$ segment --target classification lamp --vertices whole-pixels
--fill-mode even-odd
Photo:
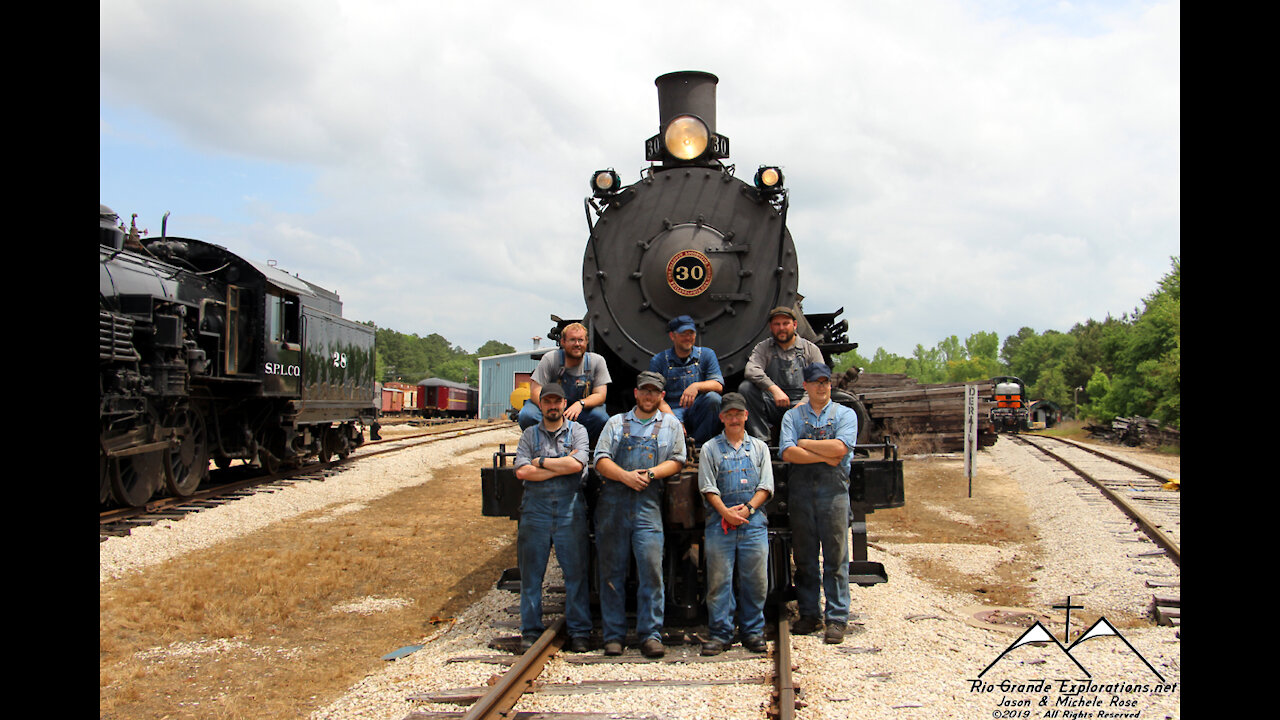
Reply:
[[[780,192],[782,190],[784,177],[779,167],[773,166],[760,166],[754,178],[754,183],[757,189],[763,192],[770,193]]]
[[[620,186],[620,179],[618,174],[611,168],[597,171],[592,175],[591,186],[594,195],[599,196],[609,195],[617,192]]]

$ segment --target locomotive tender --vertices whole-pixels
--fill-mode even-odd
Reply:
[[[315,455],[326,462],[335,454],[342,458],[364,441],[363,426],[375,419],[378,407],[374,387],[374,328],[342,318],[339,295],[270,266],[246,260],[217,245],[194,239],[164,236],[144,240],[120,231],[116,214],[104,204],[100,210],[100,502],[141,507],[160,491],[180,497],[192,494],[207,476],[210,459],[223,468],[236,458],[257,462],[270,471]]]
[[[751,185],[734,176],[734,167],[720,162],[729,155],[729,139],[716,132],[715,75],[703,72],[675,72],[658,77],[660,132],[645,143],[646,160],[652,162],[639,181],[624,187],[614,169],[596,171],[591,178],[591,195],[584,202],[589,232],[581,277],[588,316],[579,320],[589,329],[589,349],[605,357],[612,377],[607,407],[611,415],[630,409],[637,373],[647,370],[650,357],[670,346],[667,322],[677,315],[691,315],[697,327],[699,345],[715,349],[725,378],[725,391],[737,390],[753,347],[768,336],[769,310],[780,305],[793,306],[802,318],[797,332],[820,347],[829,365],[832,355],[858,347],[846,341],[847,321],[836,321],[843,308],[832,313],[803,313],[798,286],[798,264],[794,244],[785,223],[790,199],[780,167],[760,166]],[[700,558],[705,504],[697,489],[696,467],[690,466],[664,484],[664,578],[668,625],[697,619],[704,614],[705,562]],[[850,487],[853,533],[850,580],[864,586],[887,581],[882,564],[867,561],[865,517],[876,509],[898,507],[904,504],[902,465],[894,445],[861,446],[853,463]],[[775,493],[764,509],[769,519],[769,613],[776,614],[781,603],[793,596],[790,536],[787,514],[787,464],[774,459]],[[522,488],[504,450],[494,455],[494,466],[482,470],[483,515],[519,518]],[[854,397],[838,392],[832,398],[854,408],[860,415],[860,437],[866,437],[867,414]],[[585,489],[589,509],[593,510],[600,479],[590,470]],[[552,339],[573,320],[553,316]]]

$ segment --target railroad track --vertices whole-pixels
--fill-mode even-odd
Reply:
[[[300,482],[322,481],[340,473],[352,463],[375,456],[404,450],[444,440],[501,429],[505,424],[486,423],[458,428],[437,426],[429,431],[365,442],[344,459],[336,459],[326,463],[316,463],[275,473],[260,473],[212,485],[187,497],[158,497],[143,507],[114,508],[100,512],[100,543],[113,536],[127,535],[135,526],[152,524],[162,519],[180,519],[189,513],[201,511],[240,497],[258,492],[272,492]],[[245,471],[240,466],[227,469],[243,475]]]
[[[410,713],[403,720],[466,720],[497,719],[540,720],[547,718],[578,720],[651,720],[658,715],[619,712],[513,711],[517,702],[527,694],[538,693],[565,696],[605,693],[622,690],[673,688],[678,690],[718,685],[743,685],[760,688],[760,716],[781,720],[791,720],[797,707],[797,688],[793,682],[790,624],[788,620],[779,620],[775,641],[768,656],[751,653],[738,646],[715,656],[703,657],[697,644],[669,647],[665,658],[652,659],[630,652],[621,656],[605,657],[598,652],[562,655],[565,661],[574,665],[613,666],[634,663],[656,664],[661,663],[700,664],[706,667],[725,662],[773,659],[770,674],[743,674],[725,677],[711,671],[692,678],[686,670],[681,678],[613,679],[582,680],[577,682],[542,682],[540,677],[552,658],[558,655],[567,641],[563,616],[548,627],[531,648],[509,660],[503,657],[479,656],[456,658],[458,662],[493,662],[510,665],[504,673],[492,677],[487,686],[449,689],[408,697],[416,701],[470,705],[466,711],[426,711]],[[519,637],[495,642],[491,646],[508,649],[515,647]]]
[[[1137,526],[1175,565],[1180,566],[1180,480],[1142,466],[1094,447],[1052,436],[1020,434],[1007,436],[1020,445],[1030,447],[1066,467],[1099,491],[1131,519]],[[1180,596],[1177,591],[1180,585],[1147,581],[1148,586],[1156,589],[1152,599],[1153,611],[1159,623],[1177,626],[1180,622]]]

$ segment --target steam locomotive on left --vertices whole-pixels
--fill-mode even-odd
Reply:
[[[343,319],[340,296],[270,265],[247,260],[220,246],[195,239],[165,236],[146,239],[122,232],[117,214],[103,204],[100,211],[100,503],[142,507],[156,494],[191,495],[208,476],[210,460],[222,468],[235,459],[257,462],[270,471],[317,456],[326,463],[333,455],[344,457],[364,441],[364,428],[376,419],[374,327]]]

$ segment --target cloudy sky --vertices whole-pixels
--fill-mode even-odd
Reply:
[[[868,358],[878,347],[907,356],[950,335],[994,330],[1003,338],[1023,328],[1068,330],[1075,322],[1133,311],[1180,254],[1180,6],[1178,2],[967,0],[781,2],[460,2],[358,0],[100,0],[100,201],[157,235],[166,210],[169,234],[207,239],[254,260],[266,260],[342,295],[345,316],[407,333],[439,334],[469,351],[494,338],[525,350],[551,327],[550,314],[576,318],[585,312],[579,277],[587,230],[583,204],[592,170],[613,167],[631,184],[645,167],[643,142],[659,130],[655,77],[677,69],[717,74],[717,131],[729,137],[738,177],[748,180],[760,164],[782,165],[792,195],[788,221],[800,260],[800,290],[811,313],[844,307],[850,335]]]

